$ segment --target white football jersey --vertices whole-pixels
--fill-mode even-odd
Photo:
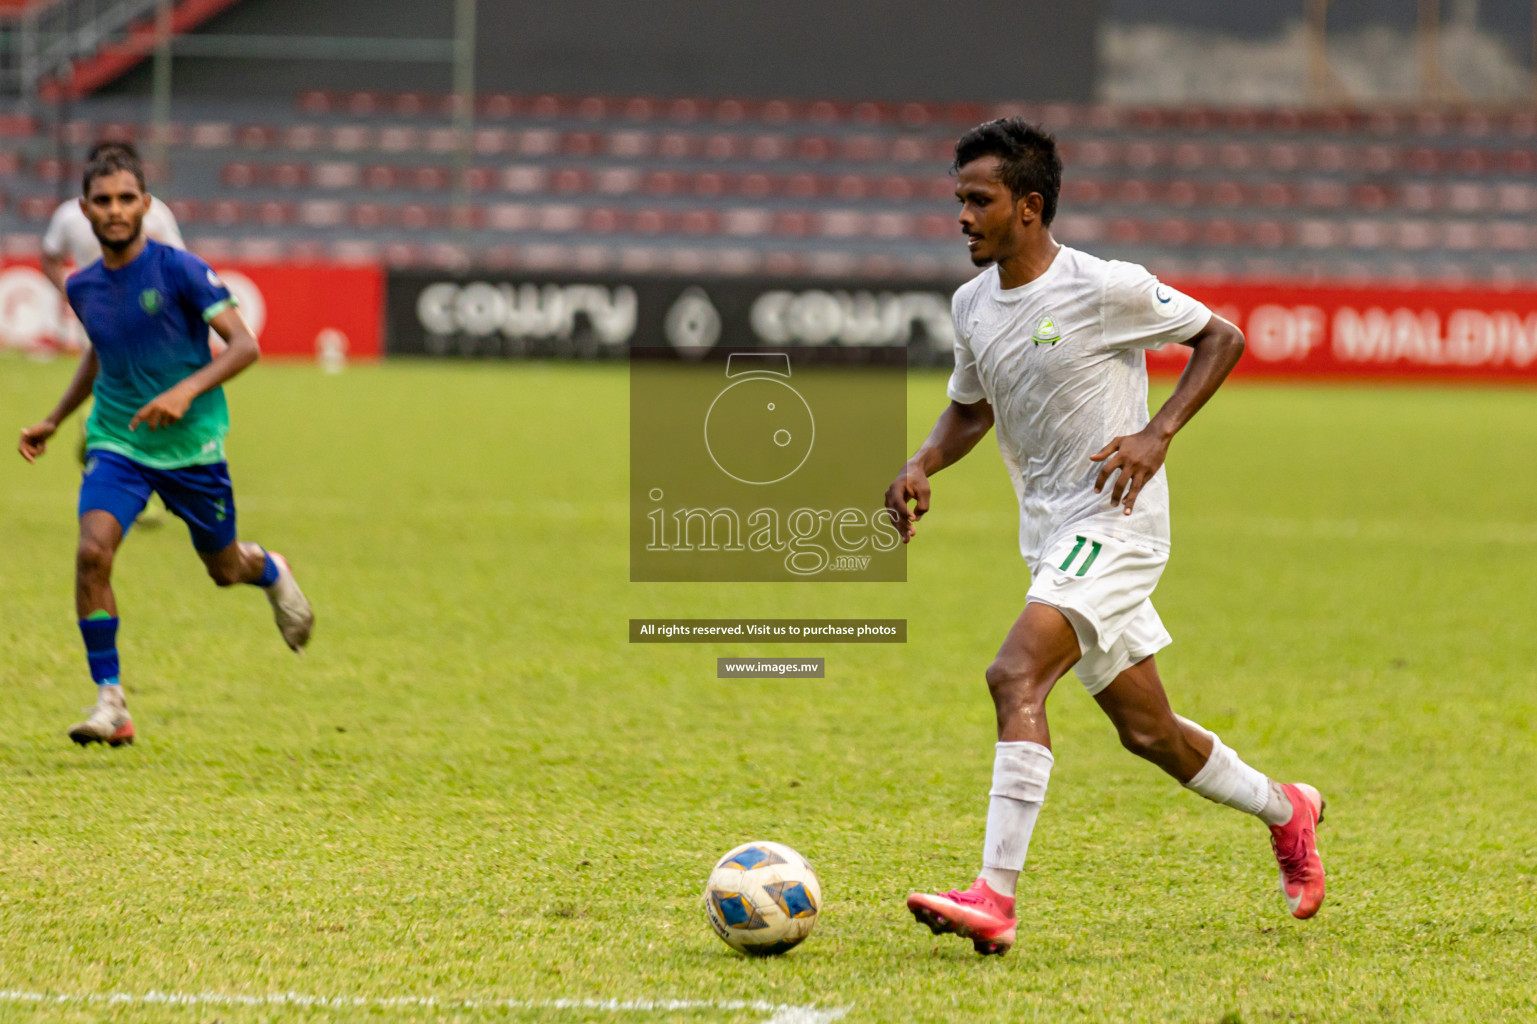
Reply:
[[[42,251],[53,258],[68,257],[77,271],[101,258],[102,252],[88,220],[77,199],[70,199],[60,204],[52,216],[42,240]],[[179,249],[186,247],[173,213],[165,203],[152,198],[144,217],[143,230],[148,237]]]
[[[1019,499],[1021,552],[1029,564],[1036,564],[1054,539],[1070,527],[1168,552],[1170,538],[1168,485],[1163,468],[1142,488],[1131,516],[1109,502],[1114,477],[1101,494],[1093,490],[1100,465],[1088,458],[1115,437],[1137,432],[1148,424],[1148,379],[1144,351],[1191,339],[1208,323],[1211,313],[1204,305],[1163,284],[1140,265],[1101,259],[1064,245],[1045,274],[1020,288],[1001,289],[997,266],[989,268],[955,292],[952,308],[956,336],[955,367],[948,385],[949,398],[969,405],[985,398],[993,407],[998,445]]]

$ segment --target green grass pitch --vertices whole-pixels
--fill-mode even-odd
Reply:
[[[626,373],[622,366],[407,364],[356,367],[334,377],[302,365],[262,365],[232,386],[231,459],[242,533],[289,555],[320,615],[313,649],[298,659],[283,647],[259,593],[209,584],[178,522],[136,530],[119,557],[120,647],[140,740],[134,748],[76,750],[63,733],[92,696],[71,608],[75,424],[39,465],[0,460],[0,1021],[296,1022],[347,1021],[752,1022],[820,1019],[771,1006],[847,1008],[846,1021],[1524,1021],[1536,1018],[1537,920],[1537,588],[1537,396],[1525,390],[1230,385],[1175,443],[1171,458],[1176,547],[1156,600],[1177,642],[1159,659],[1177,710],[1206,724],[1262,771],[1317,783],[1331,802],[1322,837],[1330,899],[1311,923],[1285,916],[1263,827],[1188,793],[1127,753],[1070,676],[1050,703],[1058,764],[1022,888],[1020,944],[1006,957],[984,959],[915,925],[901,905],[908,890],[965,884],[978,866],[994,735],[982,672],[1026,592],[1010,492],[991,441],[940,477],[902,585],[629,585],[626,576]],[[708,929],[698,894],[716,856],[749,837],[783,840],[814,860],[827,894],[817,933],[790,955],[764,963],[733,954]],[[628,646],[627,618],[661,616],[905,616],[906,646]],[[71,368],[0,359],[0,406],[12,431],[48,410]],[[717,654],[825,655],[825,681],[716,681]],[[359,998],[363,1004],[90,1002],[84,997],[156,993]],[[944,401],[941,374],[912,376],[910,434],[919,440]]]

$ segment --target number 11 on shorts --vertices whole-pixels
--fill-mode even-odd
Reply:
[[[1061,571],[1071,573],[1079,577],[1083,577],[1097,558],[1102,548],[1101,542],[1097,540],[1092,541],[1083,536],[1077,536],[1075,545],[1060,567]],[[1072,573],[1071,567],[1079,557],[1086,545],[1090,546],[1087,556],[1083,558],[1075,573]]]

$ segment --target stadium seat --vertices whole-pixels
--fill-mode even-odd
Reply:
[[[326,161],[312,165],[311,180],[315,187],[329,189],[356,188],[362,180],[362,172],[359,164],[349,161]]]
[[[502,188],[506,191],[516,193],[532,193],[542,191],[548,187],[549,173],[545,168],[531,165],[509,165],[502,170],[501,177]]]

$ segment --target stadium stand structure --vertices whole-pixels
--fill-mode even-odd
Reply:
[[[194,248],[215,259],[365,262],[448,267],[471,264],[556,270],[963,278],[972,272],[958,237],[948,166],[956,134],[989,117],[1020,113],[1056,131],[1068,166],[1056,232],[1063,241],[1145,264],[1165,275],[1234,279],[1511,284],[1537,282],[1537,113],[1147,109],[1059,105],[879,103],[490,95],[479,99],[468,178],[472,202],[468,224],[455,223],[458,137],[447,96],[309,92],[293,106],[203,100],[181,104],[172,131],[171,174],[160,183]],[[73,189],[78,167],[51,156],[25,157],[51,149],[37,123],[0,117],[0,243],[9,257],[28,257],[55,202]],[[142,105],[107,98],[83,101],[61,132],[75,154],[98,138],[143,139]]]

